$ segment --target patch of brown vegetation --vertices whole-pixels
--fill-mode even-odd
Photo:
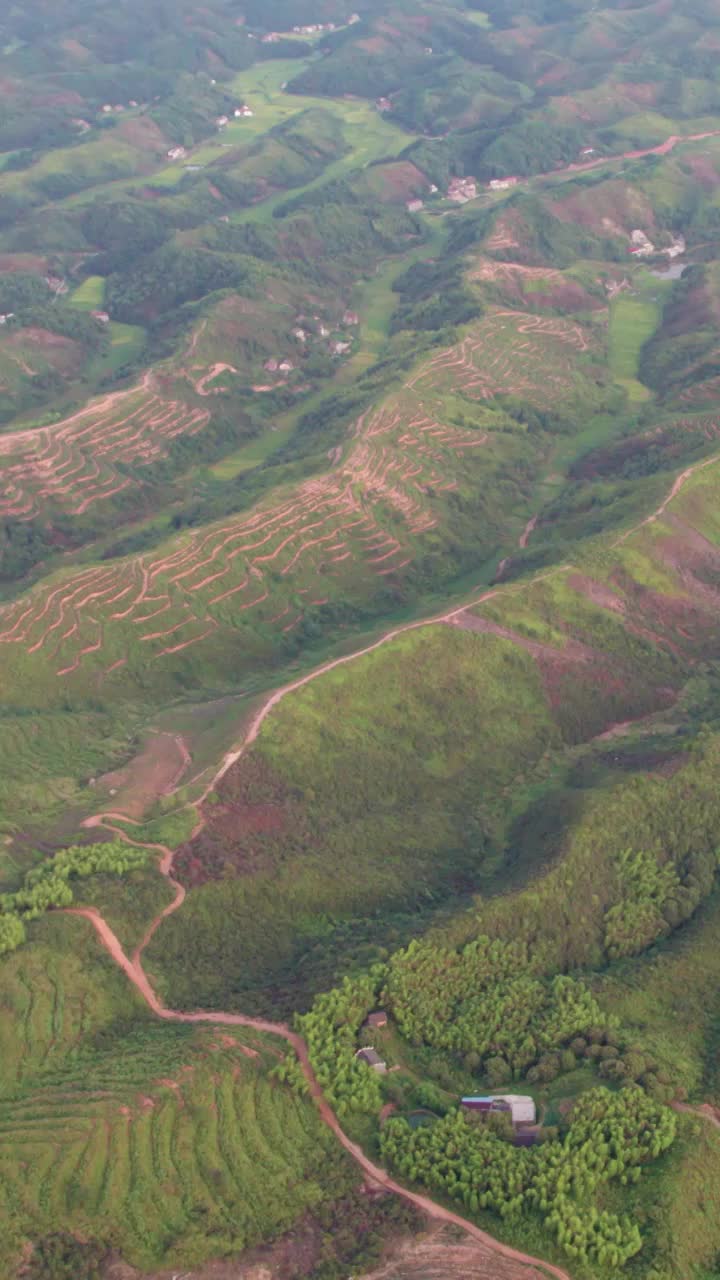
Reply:
[[[466,1240],[459,1241],[453,1229],[447,1227],[429,1232],[418,1238],[402,1240],[389,1250],[387,1257],[379,1267],[361,1276],[357,1280],[543,1280],[543,1273],[538,1269],[521,1265],[510,1259],[499,1257],[477,1243]]]
[[[190,758],[182,738],[178,735],[160,732],[150,735],[142,749],[127,765],[106,774],[98,779],[98,786],[117,792],[112,801],[114,811],[140,820],[162,795],[166,794],[177,786],[189,762]]]
[[[620,179],[610,179],[589,189],[576,190],[558,199],[547,201],[550,212],[560,220],[583,226],[603,234],[611,233],[622,234],[639,227],[649,233],[655,226],[654,213],[650,201],[629,183]]]
[[[255,755],[245,757],[229,770],[217,788],[221,803],[207,804],[204,809],[205,824],[194,838],[179,848],[174,860],[175,873],[183,885],[193,887],[228,875],[237,876],[255,874],[274,866],[287,850],[307,843],[310,836],[301,798],[291,793],[284,782],[274,774],[269,764]]]
[[[720,183],[720,179],[715,162],[707,153],[692,153],[683,159],[683,167],[689,171],[698,185],[705,191],[713,191]]]
[[[397,161],[375,166],[368,172],[367,179],[381,203],[403,202],[428,188],[428,179],[410,161]]]
[[[122,117],[114,129],[114,135],[121,138],[130,145],[144,152],[148,152],[153,156],[165,155],[169,142],[159,127],[148,115]]]

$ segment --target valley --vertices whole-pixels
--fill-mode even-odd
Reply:
[[[0,1272],[33,1280],[295,1280],[555,1276],[562,1280],[713,1280],[720,1259],[717,1000],[720,485],[718,394],[720,127],[713,8],[517,0],[503,6],[374,0],[357,11],[328,0],[313,14],[297,0],[157,4],[35,0],[0,17],[0,1037]],[[536,1119],[528,1128],[503,1100],[520,1098]]]

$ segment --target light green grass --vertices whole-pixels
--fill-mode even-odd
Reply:
[[[280,430],[268,431],[233,453],[220,460],[209,468],[210,473],[217,479],[226,481],[257,466],[278,450],[291,438],[294,428],[290,426]]]
[[[646,298],[621,294],[613,303],[611,308],[609,334],[609,355],[610,369],[615,381],[625,389],[631,402],[638,403],[649,399],[651,394],[648,388],[637,379],[641,350],[656,330],[660,317],[660,307],[657,302]]]
[[[85,311],[99,310],[104,302],[105,290],[105,278],[101,276],[89,276],[75,289],[70,298],[70,305],[77,309]]]

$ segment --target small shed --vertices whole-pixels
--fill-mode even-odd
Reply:
[[[367,1019],[367,1026],[374,1029],[385,1027],[388,1021],[387,1011],[381,1010],[370,1013]]]
[[[387,1066],[373,1047],[368,1046],[360,1049],[355,1055],[356,1059],[364,1062],[372,1069],[382,1074],[387,1073]]]

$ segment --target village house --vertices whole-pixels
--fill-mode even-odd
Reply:
[[[447,193],[447,197],[455,203],[463,204],[477,197],[477,184],[474,178],[463,177],[461,178],[453,178],[450,182]]]
[[[14,318],[15,313],[7,313],[5,314],[0,314],[0,325],[6,325],[8,321]]]
[[[595,148],[591,147],[586,147],[581,150],[580,155],[583,157],[588,157],[595,154]]]
[[[388,1016],[385,1010],[380,1010],[369,1014],[365,1024],[368,1028],[377,1029],[385,1027],[388,1022]]]
[[[514,186],[518,183],[518,178],[514,176],[504,178],[490,180],[488,188],[495,191],[508,189]]]
[[[78,118],[70,120],[73,126],[74,126],[82,133],[89,131],[91,127],[90,123],[83,119]]]
[[[359,14],[353,12],[348,19],[347,25],[353,25],[359,22],[360,18]]]
[[[343,315],[342,320],[342,324],[347,327],[359,325],[359,318],[358,314],[350,310],[346,310]]]
[[[514,1126],[523,1125],[534,1125],[536,1121],[536,1106],[533,1098],[525,1095],[504,1094],[498,1095],[469,1096],[461,1098],[461,1106],[468,1110],[476,1111],[487,1114],[492,1113],[508,1113]]]
[[[408,212],[413,213],[420,211],[423,207],[423,201],[417,197],[406,202],[406,208]]]
[[[386,97],[381,97],[376,100],[376,109],[381,112],[391,111],[392,107],[392,102]]]
[[[372,1046],[364,1047],[357,1051],[355,1058],[366,1063],[372,1069],[381,1074],[387,1073],[387,1065]]]
[[[97,322],[104,325],[110,323],[110,317],[107,312],[99,310],[93,310],[90,314]]]
[[[277,32],[270,32],[263,36],[261,42],[266,44],[279,42],[280,37]]]
[[[334,341],[336,342],[331,343],[331,350],[332,354],[338,356],[343,354],[352,347],[350,342]]]
[[[220,115],[216,120],[216,124],[219,129],[224,128],[229,122],[229,117],[225,115]]]
[[[301,342],[305,342],[307,339],[307,335],[304,329],[299,327],[292,330],[292,336]]]
[[[253,111],[246,103],[234,109],[234,118],[249,118],[255,115]]]
[[[112,112],[112,106],[109,104],[104,104],[102,107],[102,112],[106,114]]]
[[[638,257],[649,256],[655,252],[655,247],[646,234],[640,229],[631,230],[631,244],[629,247],[629,252]]]
[[[279,372],[284,373],[288,373],[294,370],[294,363],[287,359],[285,359],[279,363],[277,367]]]
[[[278,369],[278,360],[274,358],[270,358],[264,363],[263,367],[265,371],[275,373]]]
[[[186,149],[182,146],[176,146],[169,149],[167,153],[167,157],[172,160],[176,160],[184,158],[187,154]]]

